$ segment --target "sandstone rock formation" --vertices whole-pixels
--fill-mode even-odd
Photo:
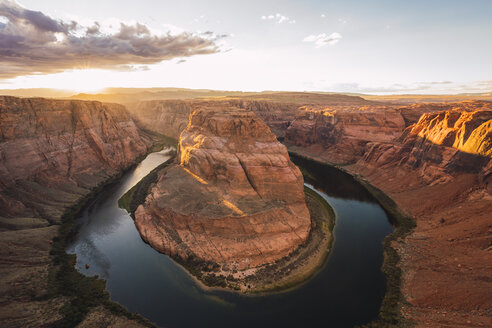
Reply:
[[[94,187],[134,164],[138,157],[144,155],[152,144],[151,140],[139,131],[123,106],[96,102],[52,100],[39,98],[0,97],[0,275],[0,327],[29,327],[50,326],[62,318],[59,311],[70,299],[61,297],[42,299],[48,290],[49,275],[53,276],[56,271],[50,252],[53,238],[57,236],[62,213],[84,196]],[[112,314],[106,312],[106,318],[112,320]]]
[[[310,229],[310,216],[304,200],[303,178],[298,168],[290,161],[286,148],[278,142],[267,126],[251,112],[230,107],[212,108],[199,107],[191,114],[188,126],[181,134],[179,144],[178,163],[161,171],[156,185],[152,188],[144,204],[138,207],[135,213],[135,223],[142,237],[157,250],[184,259],[194,258],[218,263],[225,270],[244,269],[270,263],[289,254],[307,239]]]

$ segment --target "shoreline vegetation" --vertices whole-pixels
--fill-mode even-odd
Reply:
[[[335,222],[335,213],[329,204],[320,195],[305,186],[306,203],[312,219],[311,231],[307,240],[289,255],[273,263],[257,268],[240,271],[222,271],[217,263],[193,258],[184,259],[174,256],[170,256],[175,262],[182,266],[199,285],[203,290],[220,289],[239,292],[250,295],[277,292],[283,292],[298,287],[315,275],[324,265],[329,254],[333,243],[333,230]],[[133,219],[136,208],[144,202],[148,191],[158,179],[158,172],[172,163],[174,157],[170,159],[156,168],[152,171],[118,200],[119,207],[128,211]]]
[[[144,130],[154,141],[153,145],[148,149],[147,153],[137,158],[134,164],[100,183],[63,213],[57,236],[53,238],[50,253],[54,264],[49,273],[48,287],[46,294],[38,298],[39,301],[53,299],[57,297],[65,298],[69,300],[59,311],[62,319],[55,323],[52,327],[74,327],[83,321],[87,314],[92,310],[98,307],[102,307],[114,315],[126,317],[145,327],[157,327],[154,323],[139,314],[130,312],[123,306],[110,300],[110,296],[106,289],[106,281],[97,276],[91,277],[86,276],[76,270],[76,255],[67,253],[66,248],[76,232],[77,218],[85,207],[105,189],[117,182],[124,174],[146,158],[148,154],[162,150],[166,146],[175,146],[176,142],[174,139],[152,132]]]
[[[393,244],[404,238],[411,233],[416,226],[416,222],[409,214],[404,212],[396,203],[396,202],[381,190],[374,186],[362,176],[358,174],[354,174],[348,171],[342,166],[324,161],[320,159],[301,154],[289,148],[289,153],[291,157],[297,157],[306,160],[315,162],[320,165],[338,169],[350,176],[357,182],[364,187],[386,212],[392,224],[395,228],[393,232],[385,237],[383,243],[384,261],[381,269],[386,277],[386,290],[377,319],[364,325],[360,326],[361,328],[384,327],[404,327],[413,326],[412,322],[401,315],[400,309],[402,305],[407,303],[401,292],[401,286],[402,272],[399,265],[400,261],[400,257]],[[310,173],[300,168],[304,175]]]

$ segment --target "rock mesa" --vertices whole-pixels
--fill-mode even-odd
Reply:
[[[253,112],[224,106],[224,108],[200,108],[193,111],[187,127],[180,135],[177,163],[162,170],[159,174],[158,182],[151,188],[144,204],[140,205],[135,212],[135,223],[142,237],[154,248],[164,253],[184,259],[195,258],[205,261],[213,261],[227,269],[246,269],[273,262],[289,254],[307,239],[311,225],[309,213],[305,203],[303,188],[303,178],[300,171],[290,160],[285,146],[279,143],[268,127]]]

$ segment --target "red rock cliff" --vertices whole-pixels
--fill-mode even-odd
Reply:
[[[122,105],[95,102],[52,100],[39,98],[25,99],[10,97],[0,97],[0,155],[2,159],[0,166],[0,206],[4,215],[24,215],[28,213],[52,219],[59,217],[63,210],[97,184],[134,163],[137,157],[144,155],[150,145],[150,140],[142,136]]]

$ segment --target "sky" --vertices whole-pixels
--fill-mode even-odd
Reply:
[[[492,92],[492,0],[378,1],[265,0],[234,1],[210,0],[206,1],[98,0],[70,1],[40,0],[0,1],[0,89],[27,88],[56,88],[87,92],[96,92],[106,87],[176,87],[250,91],[273,90],[351,92],[374,94]]]

